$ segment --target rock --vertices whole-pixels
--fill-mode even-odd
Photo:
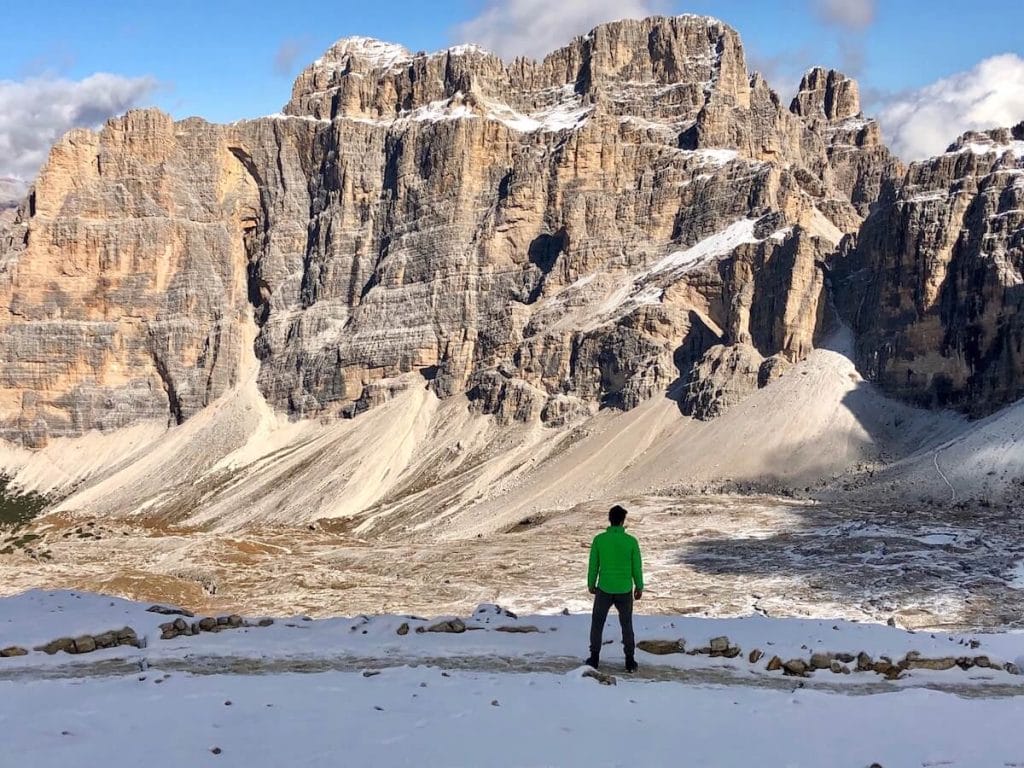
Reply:
[[[846,665],[842,663],[837,660],[833,660],[830,665],[830,669],[832,673],[839,674],[850,674],[850,669]]]
[[[1021,673],[1019,668],[1017,664],[1010,662],[1004,663],[1003,669],[1008,673],[1012,675],[1020,675]]]
[[[179,618],[170,623],[173,629],[180,633],[184,633],[189,631],[189,625],[183,618]],[[162,630],[167,625],[161,625]]]
[[[856,660],[856,656],[854,654],[843,652],[839,653],[831,654],[834,659],[842,663],[847,664],[852,663]]]
[[[782,668],[785,675],[803,677],[807,676],[808,666],[802,659],[792,659],[782,664]]]
[[[234,628],[238,628],[243,626],[244,621],[242,617],[236,614],[231,614],[233,615],[228,616],[228,626]]]
[[[73,652],[74,644],[74,639],[66,637],[64,638],[59,638],[37,648],[36,650],[41,650],[49,655],[53,655],[59,652]]]
[[[908,656],[900,666],[909,669],[923,669],[940,671],[951,669],[957,665],[957,660],[951,657],[935,658],[911,658]]]
[[[396,634],[400,636],[404,636],[408,634],[410,629],[408,622],[404,622],[396,629]]]
[[[741,649],[737,646],[732,646],[723,651],[719,654],[721,657],[728,658],[734,658],[740,655]],[[715,655],[714,653],[711,655]]]
[[[201,631],[210,632],[215,630],[218,625],[216,618],[212,617],[204,617],[198,623],[198,627]]]
[[[674,640],[655,640],[641,640],[636,643],[636,648],[646,653],[657,655],[665,655],[685,653],[685,643],[682,639]]]
[[[146,609],[149,612],[165,615],[174,615],[183,616],[189,618],[193,618],[195,614],[185,609],[158,605],[154,605]]]
[[[466,626],[461,619],[456,618],[454,619],[440,621],[426,628],[425,632],[446,633],[462,633],[466,631]]]
[[[12,646],[0,649],[0,657],[7,658],[23,656],[28,654],[27,650],[18,646]]]
[[[777,656],[773,656],[768,663],[766,667],[766,671],[777,671],[783,668],[783,663],[781,658]]]
[[[97,645],[93,636],[89,635],[84,635],[74,639],[73,648],[72,653],[79,654],[92,652],[97,649]]]
[[[531,625],[503,625],[495,628],[495,631],[509,633],[535,633],[540,632],[538,627]]]
[[[896,627],[896,624],[895,617],[889,617],[886,622],[887,626],[892,627]]]
[[[974,666],[982,668],[989,668],[993,666],[993,665],[989,657],[984,655],[979,656],[975,656],[973,660]]]
[[[366,678],[377,676],[382,673],[378,670],[365,670],[362,674],[363,677]]]
[[[587,668],[581,675],[586,678],[591,678],[598,681],[601,685],[612,686],[617,685],[617,679],[611,675],[592,668]]]
[[[759,649],[755,649],[750,652],[748,658],[748,662],[752,664],[756,663],[764,656],[764,652]]]
[[[265,628],[272,626],[274,623],[274,619],[270,618],[263,618],[258,621],[257,624],[258,627]]]
[[[132,627],[125,627],[117,632],[117,640],[119,645],[129,645],[138,647],[140,642],[136,632]]]
[[[109,648],[117,645],[117,636],[115,632],[104,632],[94,636],[94,641],[97,648]]]
[[[711,652],[716,652],[720,653],[725,651],[729,648],[730,644],[728,637],[723,636],[711,639],[710,644],[709,644]]]
[[[832,657],[826,653],[815,653],[811,656],[809,665],[812,669],[821,670],[830,669],[832,662]]]
[[[856,659],[857,663],[857,671],[871,671],[874,667],[874,661],[870,655],[863,651],[858,654]]]
[[[226,627],[230,625],[230,621],[228,616],[218,616],[217,621],[218,626]]]

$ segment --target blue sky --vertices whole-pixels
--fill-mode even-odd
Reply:
[[[983,60],[1001,53],[1024,55],[1024,1],[988,0],[967,5],[960,0],[630,0],[488,0],[337,2],[242,0],[175,0],[171,2],[128,0],[99,4],[82,0],[41,1],[6,4],[0,52],[0,111],[11,100],[22,106],[57,81],[74,85],[101,71],[135,84],[108,95],[84,117],[67,118],[82,122],[107,108],[117,111],[128,104],[157,105],[179,118],[195,114],[219,122],[274,113],[287,101],[294,74],[338,38],[356,33],[402,43],[413,50],[435,50],[457,42],[482,42],[506,55],[584,32],[597,21],[618,15],[691,12],[718,16],[736,27],[744,39],[750,67],[763,70],[774,88],[791,94],[801,71],[815,64],[838,67],[860,79],[867,110],[880,110],[890,102],[950,76],[969,71]],[[3,153],[13,156],[24,139],[4,139],[4,118],[0,117],[0,176],[5,172]],[[59,109],[51,119],[32,113],[39,134],[47,120],[60,122]],[[71,85],[49,101],[78,98]],[[87,99],[110,85],[92,82]],[[25,160],[12,172],[23,175],[35,160]],[[988,76],[1005,80],[1002,68]],[[1014,114],[1016,102],[1004,108]]]

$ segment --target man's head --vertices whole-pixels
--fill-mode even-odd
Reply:
[[[609,523],[613,526],[623,526],[628,511],[623,507],[619,505],[614,505],[609,511],[608,517]]]

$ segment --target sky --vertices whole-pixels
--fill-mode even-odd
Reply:
[[[400,43],[413,50],[435,51],[460,42],[476,42],[509,59],[521,54],[539,57],[606,20],[655,14],[699,13],[719,17],[741,32],[750,69],[761,71],[785,98],[793,95],[802,72],[814,65],[838,68],[860,81],[865,112],[880,119],[888,143],[907,160],[938,154],[963,130],[1014,124],[1024,118],[1024,1],[984,0],[966,6],[962,0],[474,0],[281,1],[277,0],[124,0],[99,4],[92,0],[39,0],[6,5],[0,36],[0,175],[31,180],[54,140],[74,126],[98,127],[108,117],[134,106],[158,106],[178,118],[197,115],[219,123],[275,113],[287,102],[294,76],[338,38],[359,34]]]

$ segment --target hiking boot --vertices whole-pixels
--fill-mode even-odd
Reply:
[[[628,673],[634,673],[638,671],[638,665],[634,658],[627,658],[625,662],[625,671]]]
[[[592,655],[586,659],[584,663],[594,669],[599,669],[599,661],[598,657]]]

